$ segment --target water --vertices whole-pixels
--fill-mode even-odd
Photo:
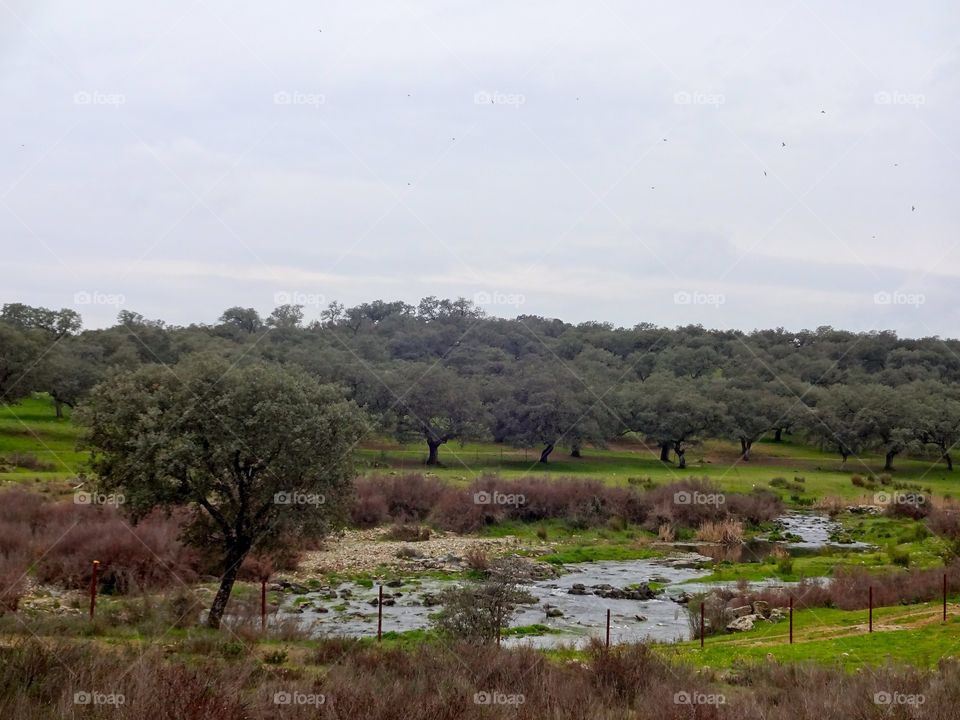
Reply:
[[[577,582],[587,586],[608,584],[618,588],[654,580],[664,584],[676,594],[681,591],[672,586],[709,574],[709,570],[690,567],[695,563],[709,561],[706,557],[684,554],[673,558],[626,561],[608,561],[567,565],[567,573],[559,578],[535,582],[522,586],[539,601],[531,605],[521,605],[510,624],[514,627],[541,624],[557,632],[540,636],[505,639],[506,644],[528,643],[540,647],[581,641],[590,636],[602,637],[605,633],[606,610],[611,609],[611,640],[617,642],[645,640],[675,641],[689,636],[685,613],[681,605],[669,599],[670,592],[665,592],[650,600],[605,599],[595,595],[571,595],[568,590]],[[301,622],[312,627],[316,635],[370,636],[376,632],[377,607],[370,603],[378,594],[378,588],[365,588],[349,582],[335,586],[339,596],[346,589],[351,596],[334,600],[322,599],[326,591],[304,594],[311,606],[298,615]],[[409,581],[399,588],[384,588],[387,594],[401,593],[394,606],[384,606],[384,631],[404,631],[428,627],[430,615],[440,608],[422,605],[424,594],[438,594],[450,581],[422,579]],[[546,616],[546,605],[551,605],[564,612],[562,617],[550,618]],[[280,611],[286,614],[294,608],[292,597]],[[314,602],[328,609],[327,613],[316,612]]]
[[[705,583],[691,582],[710,574],[710,563],[720,560],[739,562],[764,560],[778,545],[795,554],[815,553],[833,545],[829,537],[839,526],[823,516],[792,513],[780,518],[785,532],[800,536],[800,541],[785,544],[756,540],[732,548],[710,545],[674,546],[678,553],[668,558],[571,564],[565,567],[566,574],[558,578],[530,583],[523,587],[539,602],[521,606],[510,623],[514,627],[541,624],[555,631],[545,635],[504,639],[505,644],[528,644],[538,647],[549,647],[561,644],[582,644],[587,637],[604,637],[607,609],[611,611],[611,642],[635,642],[643,640],[670,642],[689,638],[689,628],[684,607],[670,598],[685,592],[690,594],[736,583]],[[281,614],[297,617],[317,635],[370,636],[376,634],[377,608],[370,602],[377,597],[378,589],[347,582],[321,591],[307,593],[304,597],[310,602],[297,613],[294,598],[288,598],[281,608]],[[384,631],[406,631],[429,627],[429,616],[440,608],[424,605],[424,596],[439,594],[451,581],[424,578],[409,578],[401,587],[384,589],[386,594],[395,595],[395,605],[384,607]],[[606,599],[592,594],[572,596],[569,591],[574,584],[583,584],[589,593],[591,586],[605,584],[620,588],[646,582],[658,582],[664,591],[651,600]],[[771,579],[750,585],[755,586],[785,586],[790,584]],[[562,617],[548,618],[545,611],[548,604],[563,612]],[[863,542],[836,546],[851,549],[865,549]],[[324,597],[334,591],[337,599]]]

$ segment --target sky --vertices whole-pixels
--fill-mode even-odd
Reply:
[[[950,0],[913,3],[755,2],[445,2],[167,1],[160,3],[0,0],[0,185],[1,301],[77,309],[88,327],[109,326],[122,308],[175,324],[212,323],[229,306],[255,307],[265,314],[286,301],[302,304],[311,320],[332,300],[351,305],[376,299],[467,296],[495,316],[529,314],[631,326],[641,322],[743,329],[836,327],[862,331],[892,329],[904,336],[960,336],[960,5]]]

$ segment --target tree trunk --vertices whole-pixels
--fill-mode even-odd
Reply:
[[[219,588],[216,594],[207,618],[207,626],[214,629],[219,629],[226,608],[241,565],[249,550],[249,542],[231,546],[227,553],[225,567]]]
[[[670,462],[669,454],[671,449],[669,443],[663,443],[660,447],[660,462]]]
[[[945,448],[941,448],[942,450],[942,459],[946,462],[948,471],[953,471],[953,465],[951,456],[949,450]]]
[[[893,460],[897,453],[896,451],[888,451],[885,455],[885,464],[883,469],[886,471],[893,471]]]
[[[541,451],[539,462],[545,464],[548,462],[548,458],[554,447],[554,443],[550,443]]]
[[[685,449],[683,448],[681,443],[676,443],[674,446],[674,452],[676,453],[678,461],[677,469],[686,469],[685,456]]]
[[[579,444],[573,444],[571,451],[571,457],[576,458],[582,458],[581,452],[581,448]]]
[[[58,419],[63,419],[63,408],[62,410],[63,405],[61,401],[55,400],[54,401],[56,417]]]
[[[752,440],[742,438],[740,439],[741,445],[741,449],[742,451],[741,456],[744,461],[749,461],[752,447]]]
[[[779,427],[775,429],[774,442],[782,442],[782,430],[784,429]]]
[[[427,440],[429,451],[428,459],[426,461],[426,465],[431,466],[435,466],[439,464],[438,455],[438,449],[442,443],[439,441],[435,441]]]

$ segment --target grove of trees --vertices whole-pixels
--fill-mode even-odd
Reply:
[[[685,465],[688,448],[705,438],[725,438],[739,445],[743,461],[749,461],[754,443],[765,435],[778,440],[786,434],[835,452],[842,461],[867,451],[881,453],[889,470],[901,454],[925,452],[952,470],[952,449],[960,440],[960,341],[938,338],[904,339],[891,332],[854,333],[827,327],[793,332],[781,328],[748,332],[706,329],[696,325],[668,329],[643,323],[628,328],[597,322],[574,324],[533,315],[507,319],[488,316],[469,301],[427,298],[416,304],[376,301],[348,308],[334,301],[315,322],[305,323],[302,306],[281,305],[264,318],[253,308],[233,307],[224,311],[217,323],[173,326],[124,309],[111,328],[84,331],[77,312],[7,304],[0,313],[0,402],[11,403],[35,391],[49,392],[55,412],[91,401],[91,388],[120,371],[154,372],[203,355],[239,366],[266,364],[295,370],[323,385],[332,385],[363,410],[366,433],[422,443],[426,463],[442,462],[444,444],[482,439],[537,449],[544,463],[560,448],[573,455],[628,435],[640,438],[665,461]]]

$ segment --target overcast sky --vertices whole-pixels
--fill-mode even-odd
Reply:
[[[497,315],[536,314],[566,319],[737,327],[894,329],[906,336],[960,336],[960,6],[955,2],[680,2],[357,2],[276,1],[267,3],[0,0],[0,237],[4,246],[0,301],[77,308],[89,328],[111,324],[119,306],[178,324],[213,321],[229,305],[253,306],[267,314],[277,302],[300,301],[314,318],[325,302],[467,296]]]

